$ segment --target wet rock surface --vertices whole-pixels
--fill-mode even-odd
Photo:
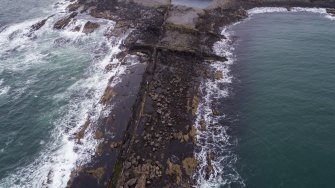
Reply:
[[[81,6],[81,4],[77,2],[76,2],[74,3],[73,3],[69,5],[68,5],[67,9],[70,11],[74,11],[78,10]]]
[[[197,162],[193,155],[194,147],[196,143],[196,130],[193,124],[199,101],[199,84],[205,75],[208,64],[204,61],[219,60],[225,61],[225,57],[219,57],[211,51],[213,43],[220,39],[219,30],[219,22],[216,27],[209,31],[199,26],[199,20],[206,21],[210,11],[198,10],[191,8],[162,6],[154,9],[143,6],[135,5],[137,8],[131,9],[134,4],[129,4],[123,8],[118,7],[117,13],[106,10],[93,10],[93,16],[119,20],[116,25],[117,35],[130,27],[136,30],[128,38],[125,43],[129,49],[129,53],[138,53],[145,54],[148,58],[148,65],[143,75],[141,88],[137,96],[137,100],[133,107],[133,113],[124,136],[122,145],[109,182],[108,187],[190,187],[194,184],[193,175],[197,167]],[[131,16],[122,14],[126,12],[128,8],[146,17]],[[185,14],[186,20],[177,20],[176,16]],[[236,13],[235,21],[247,14],[240,15]],[[215,20],[220,21],[224,18],[221,17]]]
[[[335,16],[335,8],[330,8],[332,9],[327,9],[327,13],[328,13],[333,16]]]
[[[83,33],[87,34],[92,33],[95,29],[99,28],[99,24],[97,23],[92,22],[88,21],[89,22],[86,22],[83,29]]]
[[[45,18],[47,19],[43,19],[42,21],[37,22],[37,23],[32,25],[30,29],[30,32],[36,31],[40,29],[40,28],[44,26],[48,18]]]
[[[111,88],[107,87],[100,101],[103,105],[113,104],[114,106],[109,117],[100,122],[98,130],[95,134],[95,138],[102,141],[98,147],[92,163],[86,165],[74,173],[69,185],[71,187],[81,187],[85,186],[96,187],[162,187],[166,186],[175,187],[181,186],[188,187],[193,184],[192,175],[197,166],[197,162],[193,156],[193,150],[196,143],[196,131],[193,125],[196,111],[199,103],[199,92],[198,88],[207,65],[204,61],[214,59],[226,60],[225,58],[214,55],[211,49],[213,43],[220,38],[219,34],[214,35],[206,30],[202,31],[198,29],[198,18],[204,14],[203,10],[186,9],[185,15],[188,19],[181,21],[176,21],[176,15],[182,14],[186,7],[171,7],[163,3],[158,6],[156,1],[152,7],[147,4],[126,3],[122,2],[103,6],[99,4],[92,7],[89,13],[94,17],[114,20],[117,24],[108,37],[119,37],[131,29],[131,33],[123,42],[123,51],[115,57],[124,62],[129,53],[139,58],[141,70],[134,70],[133,74],[125,75],[118,87]],[[64,28],[75,15],[71,14],[56,23],[57,28]],[[88,121],[83,127],[83,131],[78,133],[78,141],[85,130],[90,125]],[[112,70],[114,66],[106,67],[107,71]],[[90,23],[88,29],[96,27]]]
[[[211,72],[208,65],[213,61],[223,61],[227,59],[213,53],[212,47],[215,42],[225,38],[220,35],[222,26],[233,23],[247,17],[245,9],[262,4],[261,0],[256,3],[244,2],[242,6],[234,3],[227,8],[226,5],[215,6],[210,9],[197,9],[180,6],[172,6],[168,0],[146,0],[142,1],[132,0],[113,0],[109,1],[79,2],[92,17],[110,19],[116,22],[114,29],[105,36],[118,38],[131,30],[130,34],[122,43],[122,51],[114,57],[125,63],[132,57],[136,57],[140,63],[132,67],[127,74],[122,77],[122,81],[115,87],[106,87],[105,93],[102,97],[100,102],[105,105],[114,105],[109,116],[99,122],[98,130],[95,134],[95,138],[102,141],[99,146],[92,162],[73,172],[69,187],[138,187],[191,187],[195,184],[193,177],[194,173],[197,169],[198,162],[194,157],[194,151],[197,141],[196,137],[197,131],[194,126],[194,122],[201,96],[199,89],[201,81],[205,78],[220,79],[224,76],[222,72]],[[53,26],[57,29],[64,28],[78,14],[74,12],[59,21]],[[211,162],[214,157],[213,153],[207,153],[207,171],[208,177],[213,171],[213,167]],[[84,25],[83,33],[91,33],[99,26],[91,22]],[[207,126],[203,120],[200,131],[206,131]],[[106,66],[106,71],[112,71],[114,65]],[[86,131],[81,131],[77,136],[78,141]],[[214,106],[212,110],[214,114],[219,114],[218,109]],[[74,4],[71,10],[77,10],[80,6]],[[83,130],[90,126],[90,121],[83,126]]]
[[[70,22],[78,13],[76,12],[72,12],[71,14],[59,20],[54,24],[54,28],[57,29],[62,29],[66,27]]]

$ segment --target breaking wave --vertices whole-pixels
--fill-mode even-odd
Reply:
[[[67,27],[62,30],[56,30],[52,28],[56,21],[67,14],[66,7],[71,2],[65,1],[56,4],[54,7],[57,13],[53,16],[49,17],[45,24],[41,29],[34,31],[31,30],[31,26],[45,18],[34,19],[2,28],[0,34],[0,43],[5,44],[0,50],[3,60],[9,59],[12,52],[20,52],[21,56],[19,61],[2,68],[0,72],[8,71],[23,72],[28,71],[33,66],[38,66],[44,63],[48,63],[48,59],[49,53],[61,53],[60,51],[52,52],[54,49],[67,47],[73,45],[79,45],[94,41],[96,45],[91,55],[93,60],[92,61],[82,77],[69,87],[64,92],[51,97],[54,102],[61,99],[69,102],[58,110],[59,118],[52,123],[54,128],[51,132],[51,137],[46,140],[41,140],[39,143],[44,146],[37,158],[31,163],[17,169],[12,173],[0,180],[0,187],[66,187],[72,171],[77,167],[89,162],[94,154],[97,146],[101,141],[94,139],[94,133],[99,119],[108,115],[112,107],[101,104],[100,100],[108,84],[112,87],[121,81],[120,76],[126,73],[127,67],[131,66],[134,62],[123,64],[114,56],[121,51],[120,47],[124,39],[128,36],[131,31],[129,31],[120,38],[106,36],[112,30],[115,24],[112,20],[97,19],[85,14],[78,14],[75,21],[71,22]],[[87,21],[92,21],[99,23],[100,27],[94,32],[90,34],[82,34],[83,26]],[[34,78],[22,82],[22,86],[18,91],[14,91],[17,98],[24,94],[27,88],[34,83]],[[75,134],[79,131],[88,119],[91,125],[86,129],[84,138],[81,139],[79,144],[75,138]],[[7,93],[9,88],[3,85],[4,80],[0,80],[0,95]],[[112,70],[106,71],[107,65],[114,65]],[[80,31],[74,31],[74,27],[80,27]],[[1,148],[0,153],[4,152],[5,148]]]
[[[233,185],[239,187],[246,187],[245,182],[236,169],[236,165],[238,157],[234,152],[237,142],[237,138],[233,138],[228,132],[232,128],[222,122],[230,118],[223,114],[217,114],[215,107],[219,104],[220,108],[225,106],[223,100],[229,97],[233,81],[233,77],[230,73],[231,66],[234,62],[235,58],[233,53],[234,49],[231,27],[241,22],[238,22],[224,28],[223,29],[221,34],[227,38],[217,42],[213,45],[213,51],[220,56],[225,57],[229,60],[225,62],[208,62],[211,73],[219,72],[223,75],[216,79],[212,77],[206,79],[201,83],[200,90],[202,95],[200,103],[198,107],[197,116],[195,124],[197,131],[198,146],[195,152],[195,156],[199,163],[199,167],[198,171],[195,175],[196,183],[197,187],[205,188],[212,187],[229,186]],[[261,7],[259,8],[254,8],[247,11],[250,17],[255,14],[281,12],[289,12],[287,8],[275,7]],[[333,16],[329,15],[325,8],[308,8],[292,7],[290,12],[309,12],[319,14],[329,19],[335,20]]]
[[[10,87],[11,86],[9,86],[4,85],[3,81],[4,82],[2,78],[0,81],[0,96],[5,94],[9,91]]]
[[[232,44],[233,42],[230,33],[226,30],[229,28],[224,28],[221,34],[228,38],[215,43],[213,49],[216,54],[223,57],[227,57],[228,61],[224,62],[217,61],[209,63],[209,67],[214,74],[218,72],[221,76],[217,78],[209,78],[204,80],[201,85],[200,88],[202,95],[202,99],[199,105],[195,125],[198,131],[197,140],[198,138],[198,148],[195,154],[196,158],[199,162],[199,170],[197,175],[196,173],[197,186],[206,188],[209,187],[217,187],[221,185],[228,186],[232,184],[238,185],[244,188],[244,181],[236,170],[234,165],[237,161],[237,156],[233,151],[233,149],[236,144],[236,139],[230,136],[228,132],[230,128],[228,125],[222,124],[222,120],[227,118],[224,114],[215,112],[217,105],[223,105],[222,99],[229,97],[231,85],[233,81],[233,77],[230,74],[230,68],[234,61],[233,48]]]
[[[285,12],[307,12],[319,14],[330,20],[335,20],[335,17],[328,14],[326,9],[324,8],[307,8],[297,7],[293,7],[289,9],[280,7],[256,7],[258,8],[254,8],[247,11],[249,15],[259,14],[266,13]]]

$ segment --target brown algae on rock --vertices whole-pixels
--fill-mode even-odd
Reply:
[[[177,184],[179,184],[181,181],[182,177],[182,173],[180,165],[176,164],[174,164],[168,160],[167,163],[167,167],[166,174],[175,178]]]
[[[105,169],[102,167],[100,167],[92,170],[88,170],[87,173],[93,175],[91,176],[95,177],[99,182],[105,173]]]
[[[187,157],[189,158],[185,158],[182,162],[183,168],[188,176],[192,176],[194,173],[197,167],[198,163],[198,161],[193,157]]]
[[[105,105],[109,102],[110,102],[113,97],[117,95],[117,94],[113,89],[112,87],[108,86],[105,90],[104,94],[101,98],[101,101],[100,102]]]

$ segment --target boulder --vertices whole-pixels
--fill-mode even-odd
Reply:
[[[328,14],[332,15],[330,16],[335,16],[335,8],[328,8],[330,9],[326,9]]]
[[[189,158],[185,158],[182,162],[183,167],[185,171],[188,176],[192,176],[197,167],[198,163],[198,161],[193,157],[187,157]]]
[[[181,181],[182,177],[182,173],[180,165],[176,164],[174,164],[168,160],[167,163],[167,167],[166,174],[170,176],[175,176],[176,180],[176,182],[178,185]]]
[[[219,80],[223,78],[223,74],[222,71],[216,71],[214,74],[214,76],[215,80]]]
[[[84,26],[83,31],[83,33],[87,34],[91,33],[100,26],[98,23],[96,23],[88,21]]]
[[[71,12],[76,11],[81,5],[77,2],[73,3],[69,5],[68,5],[67,9]]]
[[[202,118],[200,121],[200,131],[205,131],[207,126],[206,127],[206,123],[204,119]]]
[[[104,134],[100,131],[98,129],[95,133],[95,139],[99,139],[98,140],[103,138]]]
[[[169,0],[133,0],[133,2],[139,4],[143,6],[151,7],[155,8],[167,6],[171,4],[171,1]]]
[[[66,27],[70,22],[72,19],[73,18],[79,13],[76,12],[71,13],[69,16],[68,16],[59,20],[54,24],[54,28],[57,29],[62,29]]]
[[[38,30],[43,26],[44,26],[47,20],[48,19],[44,19],[32,25],[30,29],[30,32]]]
[[[126,184],[129,186],[132,186],[136,184],[137,180],[136,178],[131,178],[133,179],[128,180]]]
[[[105,169],[103,167],[99,167],[99,168],[91,170],[88,170],[87,173],[92,174],[90,175],[94,176],[99,182],[105,173]]]

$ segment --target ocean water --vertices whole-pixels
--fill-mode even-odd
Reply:
[[[119,38],[105,36],[114,28],[114,21],[93,18],[84,13],[78,14],[77,19],[62,30],[53,29],[54,23],[67,14],[66,7],[71,1],[52,2],[48,1],[17,1],[1,0],[0,7],[0,134],[0,187],[8,188],[17,187],[65,187],[72,171],[78,166],[89,162],[99,142],[92,137],[99,119],[108,115],[112,106],[105,106],[99,103],[101,97],[108,84],[112,86],[120,81],[119,76],[126,73],[127,67],[137,62],[121,63],[113,56],[120,51],[119,46],[126,35]],[[90,34],[73,31],[76,26],[82,27],[88,21],[99,23],[100,27],[94,32]],[[84,137],[79,144],[74,138],[76,134],[87,120],[91,122]],[[31,30],[31,25],[49,17],[44,26],[36,31]],[[105,66],[114,64],[112,71],[106,71]],[[115,78],[109,83],[111,77]]]
[[[213,0],[172,0],[172,4],[178,5],[189,6],[187,7],[201,8],[205,8],[209,6]]]
[[[254,10],[252,18],[224,31],[228,38],[215,44],[214,49],[217,54],[230,57],[228,62],[211,62],[212,70],[222,71],[224,77],[219,80],[205,80],[201,87],[204,98],[199,106],[198,117],[195,127],[199,128],[202,120],[207,124],[207,130],[198,134],[198,146],[195,157],[201,162],[197,178],[198,187],[332,187],[332,179],[335,175],[333,168],[335,151],[331,148],[334,141],[333,127],[334,113],[333,69],[335,29],[334,22],[325,16],[324,10],[320,13],[297,12],[293,13],[275,13],[255,14],[274,10]],[[113,21],[92,18],[84,13],[77,16],[77,20],[61,31],[53,30],[53,24],[68,13],[65,8],[70,2],[66,1],[53,2],[45,1],[0,0],[0,187],[66,187],[71,171],[77,166],[89,162],[99,142],[92,137],[100,118],[106,116],[112,107],[100,105],[99,101],[110,78],[114,77],[111,87],[119,82],[119,76],[127,73],[127,67],[137,62],[121,63],[112,57],[120,51],[119,46],[123,38],[107,38],[103,35],[107,33],[115,26]],[[74,27],[83,25],[88,21],[98,22],[100,26],[98,30],[88,35],[73,31]],[[88,118],[92,124],[79,144],[75,141],[74,136]],[[53,15],[39,31],[31,31],[30,26],[51,15]],[[209,152],[212,156],[213,174],[206,176],[207,160]],[[221,116],[214,116],[212,109],[213,103],[217,104],[225,113]],[[208,1],[199,1],[191,6],[207,7]],[[114,64],[112,72],[105,71],[105,66]],[[179,0],[183,4],[189,4],[189,0]],[[281,12],[286,10],[278,9],[274,12]],[[318,8],[311,12],[321,12]]]
[[[255,188],[313,188],[318,187],[329,188],[334,187],[335,167],[335,150],[333,146],[335,142],[335,48],[335,22],[323,14],[306,12],[283,12],[278,9],[273,13],[269,13],[253,14],[251,18],[228,29],[235,41],[233,52],[236,58],[231,73],[234,77],[235,97],[235,109],[238,113],[237,133],[238,142],[235,151],[238,157],[235,167],[244,181],[246,187]]]
[[[36,17],[48,15],[48,13],[52,12],[52,8],[57,5],[53,4],[56,2],[49,0],[0,0],[0,27],[1,27],[7,24],[11,24],[33,18],[38,18]]]
[[[222,33],[226,38],[214,44],[213,49],[216,54],[228,58],[227,62],[208,62],[212,73],[221,72],[223,77],[219,79],[208,78],[203,80],[200,89],[202,95],[198,110],[195,126],[198,130],[197,135],[198,143],[194,154],[199,163],[199,168],[195,176],[197,183],[197,187],[206,188],[210,187],[231,188],[249,187],[254,188],[264,188],[333,187],[332,179],[335,175],[333,167],[335,152],[332,146],[334,142],[335,101],[334,76],[335,66],[334,62],[335,54],[335,25],[334,18],[327,14],[325,9],[313,8],[293,8],[290,13],[284,8],[256,8],[248,11],[250,17],[240,22],[223,28]],[[201,126],[205,124],[205,131]]]

